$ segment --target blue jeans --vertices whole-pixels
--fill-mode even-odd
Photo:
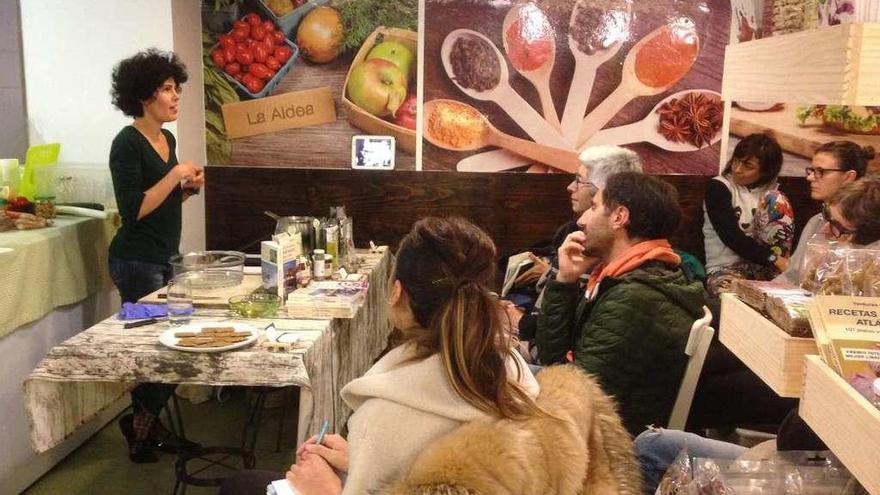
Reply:
[[[139,261],[123,260],[110,255],[109,260],[109,269],[111,277],[118,290],[123,303],[128,302],[135,303],[141,298],[153,292],[166,285],[171,278],[172,271],[170,265]]]
[[[136,303],[139,299],[167,285],[172,273],[170,265],[162,265],[148,262],[124,260],[110,256],[109,261],[109,268],[112,280],[119,291],[122,302]],[[157,417],[175,389],[175,385],[152,383],[141,383],[134,388],[131,393],[133,409],[136,414],[146,412]]]
[[[658,428],[650,428],[639,435],[634,441],[634,447],[641,469],[644,480],[644,494],[653,495],[667,469],[674,461],[685,445],[691,457],[723,459],[736,459],[748,449],[738,445],[705,438],[698,435],[677,430],[669,430]]]

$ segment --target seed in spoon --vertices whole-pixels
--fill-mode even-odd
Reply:
[[[632,17],[627,7],[630,2],[626,0],[617,0],[601,6],[595,4],[578,8],[571,30],[571,36],[576,42],[580,51],[588,55],[592,55],[628,38],[629,34],[630,24]]]
[[[554,49],[555,41],[554,33],[550,24],[543,12],[532,3],[528,3],[519,9],[517,18],[512,22],[505,33],[507,44],[509,60],[516,69],[522,71],[533,71],[543,66],[551,56]]]
[[[469,34],[463,34],[457,38],[453,44],[449,56],[454,78],[460,86],[477,91],[484,91],[495,88],[500,82],[501,67],[496,53],[493,47],[480,37]]]
[[[478,145],[482,136],[486,129],[486,122],[481,114],[475,108],[453,101],[437,101],[432,104],[432,109],[427,122],[427,133],[435,140],[452,148],[471,149]]]

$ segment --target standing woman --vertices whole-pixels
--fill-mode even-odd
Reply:
[[[111,95],[114,106],[135,120],[117,134],[112,143],[109,161],[115,196],[122,223],[109,248],[109,265],[111,276],[120,294],[122,302],[133,302],[167,284],[171,275],[170,258],[178,252],[181,233],[181,205],[191,194],[196,194],[204,182],[204,168],[188,161],[179,164],[175,150],[176,142],[172,132],[162,128],[163,124],[177,120],[181,86],[187,79],[186,68],[174,53],[148,49],[120,62],[113,70]],[[158,421],[159,412],[174,390],[173,385],[145,383],[137,386],[132,392],[133,415],[123,417],[119,422],[129,444],[129,457],[134,462],[157,462],[153,448],[177,448],[185,446]]]
[[[752,134],[740,141],[734,149],[733,156],[722,173],[708,183],[704,204],[705,216],[703,228],[706,256],[707,288],[712,295],[729,290],[733,279],[770,280],[784,270],[791,250],[794,230],[792,209],[788,198],[778,190],[777,178],[782,166],[782,150],[774,139],[764,134]]]

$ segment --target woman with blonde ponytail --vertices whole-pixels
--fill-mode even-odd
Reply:
[[[364,376],[349,383],[342,391],[343,398],[353,409],[347,442],[337,435],[327,436],[322,447],[310,441],[298,451],[300,458],[287,474],[288,479],[301,494],[364,494],[376,491],[405,475],[418,454],[438,439],[464,423],[487,418],[526,418],[539,412],[534,400],[538,393],[538,384],[516,351],[502,321],[503,310],[488,288],[494,277],[496,251],[492,240],[476,226],[462,219],[425,218],[415,224],[398,249],[388,301],[390,322],[402,333],[401,344],[381,358]],[[331,466],[337,471],[348,473],[344,487]]]

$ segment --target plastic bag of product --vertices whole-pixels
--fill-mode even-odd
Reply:
[[[692,483],[692,470],[691,459],[686,445],[679,453],[672,464],[668,467],[655,492],[655,495],[683,495],[689,493],[687,487]]]
[[[844,251],[844,267],[843,288],[844,294],[865,297],[875,297],[880,296],[880,250],[854,247]]]
[[[846,265],[845,247],[842,243],[821,239],[818,235],[809,241],[803,262],[801,273],[801,287],[816,295],[839,295],[844,294],[844,280]]]

